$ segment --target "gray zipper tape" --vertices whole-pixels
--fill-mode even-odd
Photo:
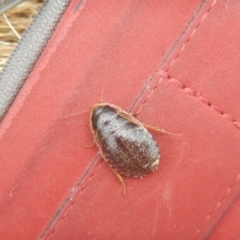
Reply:
[[[10,57],[7,63],[2,71],[0,75],[0,120],[2,120],[7,112],[24,83],[35,64],[45,47],[66,8],[71,0],[48,0],[44,5],[38,14],[35,18],[32,23],[25,32]]]

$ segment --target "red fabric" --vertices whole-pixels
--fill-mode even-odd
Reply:
[[[0,181],[2,186],[0,190],[0,230],[2,239],[204,239],[235,239],[240,235],[239,222],[239,214],[240,208],[238,195],[240,190],[240,147],[240,114],[239,51],[240,39],[239,35],[240,7],[237,1],[153,1],[149,2],[127,1],[85,1],[77,9],[78,1],[73,0],[68,8],[41,57],[1,125],[0,132]],[[153,133],[161,149],[161,161],[158,170],[141,180],[126,178],[127,194],[125,198],[122,193],[122,187],[106,163],[98,157],[96,148],[86,149],[85,146],[91,144],[92,138],[90,130],[86,125],[89,121],[89,112],[70,117],[65,116],[88,109],[99,100],[104,85],[103,101],[119,105],[128,110],[137,101],[132,111],[142,110],[138,116],[139,120],[175,133],[183,133],[182,137]]]

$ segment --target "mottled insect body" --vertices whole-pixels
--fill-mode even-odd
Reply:
[[[118,177],[120,181],[124,184],[121,175],[123,176],[140,178],[156,170],[159,164],[160,154],[159,148],[155,140],[142,123],[135,118],[129,113],[115,105],[107,103],[97,103],[92,108],[90,116],[90,120],[91,130],[94,137],[94,140],[99,149],[101,154],[104,159],[110,166]]]

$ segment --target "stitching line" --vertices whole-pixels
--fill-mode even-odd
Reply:
[[[159,70],[156,75],[156,76],[159,75],[160,77],[155,86],[153,86],[150,93],[149,94],[142,103],[139,108],[142,109],[143,109],[144,106],[148,101],[151,97],[162,81],[164,79],[168,79],[170,83],[171,83],[177,87],[182,89],[188,94],[200,100],[203,104],[204,104],[211,108],[210,109],[224,117],[224,118],[232,123],[236,128],[240,130],[240,122],[230,114],[226,113],[220,109],[220,108],[213,104],[199,93],[190,88],[187,87],[178,80],[174,78],[170,77],[166,71],[160,70]]]
[[[66,217],[71,210],[74,205],[76,202],[79,196],[85,189],[88,185],[88,184],[92,179],[95,175],[97,171],[104,161],[101,159],[99,163],[96,166],[94,171],[89,175],[88,179],[85,184],[81,187],[75,195],[72,201],[73,202],[70,202],[66,208],[67,209],[65,213],[60,217],[59,221],[56,221],[56,224],[50,234],[47,238],[48,240],[51,239],[51,238],[56,231],[58,227]],[[44,236],[41,237],[44,238]]]
[[[171,67],[174,63],[175,61],[181,54],[184,50],[186,46],[190,41],[196,32],[199,27],[203,22],[216,3],[216,0],[213,0],[212,4],[210,6],[197,24],[183,44],[179,51],[176,55],[172,60],[168,67],[167,66],[166,71],[160,70],[162,69],[157,70],[157,73],[151,78],[155,78],[157,74],[161,76],[160,80],[158,80],[157,84],[153,87],[150,93],[146,99],[142,102],[139,108],[139,109],[143,109],[143,107],[146,103],[151,97],[160,84],[163,78],[171,79],[168,73]],[[175,82],[175,85],[180,85],[178,86],[184,89],[185,89],[183,85],[178,81],[179,84],[177,84],[177,79]],[[229,116],[225,116],[230,119],[231,118],[230,114]],[[211,105],[215,110],[215,108],[217,109],[215,106]],[[234,118],[233,117],[233,122],[237,121]],[[202,101],[203,103],[205,99],[202,99]],[[239,130],[240,128],[240,122],[239,124]],[[194,92],[193,90],[192,92]]]
[[[216,0],[214,0],[209,8],[202,17],[193,30],[192,33],[191,33],[183,44],[181,48],[174,58],[173,59],[169,65],[166,71],[168,72],[173,64],[174,64],[175,60],[179,57],[185,48],[188,43],[189,43],[191,39],[194,35],[199,27],[203,22],[216,3]]]
[[[198,229],[194,237],[194,239],[197,237],[201,230],[211,217],[220,207],[223,202],[227,197],[230,193],[233,187],[237,184],[240,179],[240,174],[238,174],[238,175],[234,182],[228,187],[224,196],[217,202],[216,206],[213,210],[213,211],[208,214],[205,220],[202,224]]]
[[[173,78],[169,78],[169,81],[176,86],[183,89],[185,92],[192,96],[197,98],[198,99],[204,104],[210,107],[210,109],[221,115],[227,120],[231,122],[237,129],[240,129],[240,122],[235,118],[231,115],[227,113],[226,113],[220,109],[220,108],[215,105],[211,104],[211,102],[202,96],[201,95],[199,92],[195,92],[195,91],[185,86],[179,81],[178,80]]]

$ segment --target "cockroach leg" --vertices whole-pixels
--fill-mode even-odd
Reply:
[[[126,193],[126,186],[124,180],[120,174],[115,170],[112,168],[113,173],[114,173],[122,185],[123,187],[123,194],[125,197]]]
[[[83,124],[89,128],[90,126],[90,124],[85,123]]]
[[[134,113],[132,114],[135,118],[143,109],[143,105],[141,105],[138,110]]]
[[[89,145],[85,146],[86,149],[95,147],[96,145],[94,141],[93,140],[91,145]]]
[[[182,134],[178,134],[169,132],[162,128],[157,127],[144,123],[143,122],[144,127],[151,130],[163,133],[164,134],[166,134],[178,136],[182,136]]]
[[[72,114],[66,116],[60,117],[62,118],[66,118],[74,116],[82,113],[89,112],[91,111],[89,110],[83,110],[85,111],[76,112]]]

